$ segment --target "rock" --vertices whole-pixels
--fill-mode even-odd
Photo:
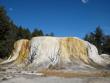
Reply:
[[[97,68],[106,68],[106,66],[110,65],[110,59],[107,58],[109,58],[108,55],[106,57],[105,54],[99,55],[96,47],[88,42],[83,40],[76,37],[35,37],[30,40],[24,39],[18,40],[14,45],[14,49],[12,53],[9,58],[1,63],[0,64],[3,65],[5,64],[13,68],[14,67],[18,67],[18,69],[23,68],[28,70],[29,68],[32,72],[33,70],[48,69],[48,68],[55,69],[80,69]]]

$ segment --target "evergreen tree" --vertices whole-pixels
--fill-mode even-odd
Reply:
[[[44,36],[44,35],[43,31],[38,29],[34,29],[34,31],[32,33],[32,37],[39,36]]]
[[[90,32],[92,33],[86,35],[84,39],[87,41],[88,41],[93,44],[98,48],[99,53],[100,55],[103,51],[104,38],[104,34],[101,28],[100,27],[99,25],[94,32]]]
[[[26,29],[21,26],[17,29],[17,37],[18,41],[20,39],[30,39],[31,37],[31,31],[30,33],[29,29]]]
[[[14,48],[12,46],[16,38],[16,27],[7,15],[5,9],[2,7],[0,7],[0,57],[3,58],[7,56],[12,52],[10,51]]]
[[[104,38],[103,51],[103,53],[106,53],[110,55],[110,35],[106,35]]]

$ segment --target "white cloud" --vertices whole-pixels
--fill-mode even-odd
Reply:
[[[82,3],[86,4],[88,1],[89,0],[81,0]]]

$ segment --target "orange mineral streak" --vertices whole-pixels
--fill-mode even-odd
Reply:
[[[79,40],[81,39],[73,38],[64,38],[60,40],[60,50],[61,56],[60,57],[64,59],[62,60],[66,60],[70,61],[68,60],[72,61],[76,60],[80,60],[87,64],[89,64],[88,53],[87,52],[87,48],[84,41]]]
[[[18,48],[20,45],[21,47],[21,48],[18,55],[19,55],[16,59],[14,63],[16,64],[20,64],[25,63],[28,57],[29,49],[29,40],[24,39],[23,38],[22,43],[23,44],[19,45],[20,42],[19,42],[15,44],[15,48]],[[17,49],[15,49],[15,50],[16,50]]]

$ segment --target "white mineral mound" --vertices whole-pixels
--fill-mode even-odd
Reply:
[[[105,68],[110,65],[110,59],[108,59],[109,55],[105,54],[99,55],[96,47],[88,42],[80,39],[76,37],[35,37],[30,40],[30,41],[25,39],[19,40],[14,44],[14,49],[12,53],[9,58],[1,63],[0,64],[5,64],[9,63],[13,66],[24,67],[29,66],[29,67],[37,69],[42,68],[57,68],[70,69],[85,68],[87,67],[92,68],[96,68],[100,67]]]

